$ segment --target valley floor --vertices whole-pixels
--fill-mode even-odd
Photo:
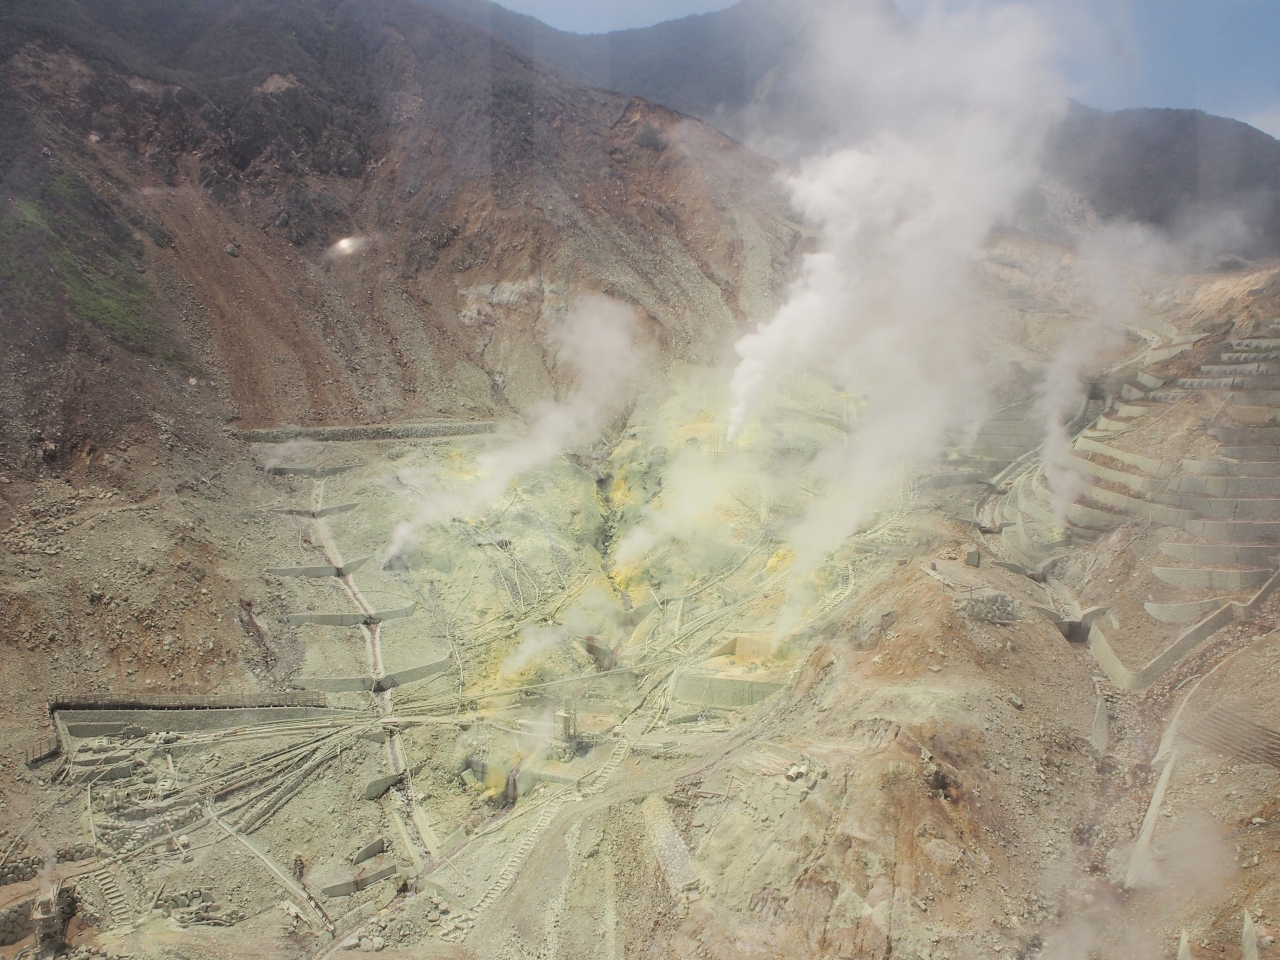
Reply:
[[[1271,473],[1269,338],[1256,322],[1169,322],[1077,413],[1071,457],[1094,482],[1064,515],[1054,515],[1058,460],[1044,463],[1029,407],[1013,404],[938,463],[909,465],[893,502],[817,569],[802,571],[780,532],[823,491],[813,453],[857,429],[856,411],[819,378],[802,382],[738,445],[724,442],[722,377],[677,364],[663,396],[644,398],[618,432],[593,448],[520,473],[493,504],[466,499],[507,439],[488,422],[439,421],[379,434],[230,435],[218,464],[174,465],[144,443],[98,454],[106,480],[6,486],[7,499],[32,505],[3,531],[13,564],[3,585],[14,627],[3,653],[5,707],[0,885],[0,956],[30,945],[30,906],[51,883],[75,892],[68,942],[120,955],[324,957],[352,949],[409,957],[812,957],[1172,956],[1186,928],[1194,955],[1241,956],[1242,921],[1265,949],[1272,939],[1279,718],[1266,681],[1276,669]],[[1254,365],[1214,375],[1243,381],[1200,383],[1195,366]],[[108,480],[127,467],[132,495]]]

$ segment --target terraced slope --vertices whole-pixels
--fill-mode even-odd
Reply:
[[[1117,685],[1128,690],[1145,686],[1235,619],[1244,618],[1264,603],[1276,585],[1277,556],[1280,552],[1280,425],[1280,379],[1270,358],[1280,347],[1280,321],[1254,336],[1233,335],[1202,329],[1151,350],[1143,363],[1123,372],[1108,408],[1075,439],[1071,450],[1056,464],[1035,463],[1022,470],[988,506],[989,522],[1000,527],[999,546],[1018,562],[1037,567],[1056,558],[1069,568],[1073,547],[1084,546],[1096,553],[1138,541],[1139,557],[1108,600],[1109,614],[1093,623],[1090,640],[1101,666]]]

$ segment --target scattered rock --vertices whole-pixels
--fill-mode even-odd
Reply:
[[[968,599],[961,602],[960,607],[961,612],[970,619],[997,624],[1006,624],[1016,622],[1019,618],[1015,602],[1006,594],[998,593]]]

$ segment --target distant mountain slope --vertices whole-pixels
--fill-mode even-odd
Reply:
[[[623,93],[642,96],[712,123],[728,134],[781,159],[791,159],[826,143],[830,120],[805,97],[795,69],[804,56],[804,19],[816,0],[745,0],[718,12],[671,21],[646,28],[589,36],[566,33],[483,0],[422,0],[481,26],[564,74]],[[1280,250],[1280,142],[1242,123],[1188,110],[1127,110],[1112,114],[1073,105],[1047,147],[1046,172],[1077,192],[1106,217],[1121,216],[1168,228],[1187,228],[1222,215],[1237,216],[1253,233],[1251,244],[1221,235],[1240,252],[1258,254]]]
[[[1050,140],[1046,154],[1047,172],[1089,200],[1104,217],[1118,216],[1181,231],[1214,229],[1214,219],[1225,211],[1234,212],[1255,237],[1254,250],[1280,250],[1280,141],[1242,122],[1191,110],[1139,109],[1109,113],[1073,104]]]
[[[712,123],[736,139],[747,141],[756,129],[775,132],[782,128],[811,134],[816,123],[799,92],[792,69],[804,61],[805,20],[813,6],[810,0],[744,0],[724,10],[667,21],[650,27],[593,35],[579,35],[556,30],[533,18],[517,14],[487,0],[421,0],[427,4],[476,24],[562,73],[592,85],[649,99]],[[858,0],[880,6],[885,0]]]

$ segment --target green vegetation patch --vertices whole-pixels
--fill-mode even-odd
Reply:
[[[158,331],[153,320],[154,290],[137,269],[139,245],[132,232],[78,175],[63,173],[45,182],[38,198],[29,197],[7,206],[0,218],[0,286],[10,309],[30,322],[47,321],[67,312],[136,348],[151,347]]]

